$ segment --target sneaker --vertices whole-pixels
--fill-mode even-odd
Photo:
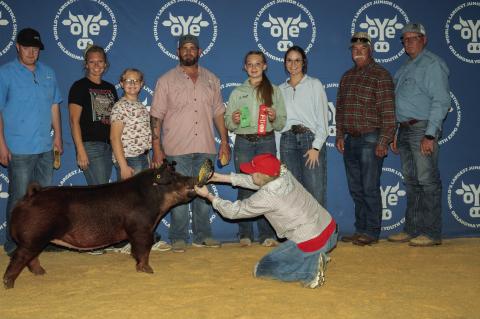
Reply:
[[[128,245],[128,240],[124,240],[124,241],[119,242],[105,248],[105,250],[108,254],[109,251],[115,252],[116,249],[123,248],[127,243]]]
[[[60,246],[58,246],[54,244],[48,244],[44,249],[45,252],[61,252],[66,250],[66,249]],[[13,250],[12,253],[13,255]]]
[[[272,238],[268,238],[264,240],[261,245],[267,247],[274,247],[278,246],[279,242]]]
[[[396,243],[409,242],[412,238],[412,236],[405,232],[401,232],[390,236],[388,236],[387,240],[391,242],[398,242]]]
[[[330,260],[330,258],[324,253],[320,253],[319,257],[318,270],[316,275],[314,279],[310,282],[305,285],[306,288],[310,288],[313,289],[322,286],[325,282],[325,274],[327,266],[327,264]]]
[[[439,245],[441,244],[441,240],[436,240],[432,239],[429,237],[424,235],[420,235],[410,240],[409,243],[410,246],[421,247],[428,247],[432,246]]]
[[[131,246],[129,242],[122,247],[115,247],[111,250],[116,253],[129,254],[131,253]]]
[[[151,249],[153,251],[168,251],[172,249],[172,246],[166,242],[160,240],[153,245]]]
[[[192,246],[197,247],[217,248],[221,247],[221,243],[219,241],[215,240],[212,238],[206,238],[203,242],[199,243],[192,242]]]
[[[185,252],[186,244],[184,240],[178,240],[172,243],[172,252],[179,253],[183,253]]]
[[[247,247],[252,245],[252,242],[250,238],[246,237],[247,238],[241,238],[239,242],[241,247]]]
[[[93,250],[87,251],[87,254],[92,255],[101,255],[106,254],[106,251],[103,249],[97,249]]]

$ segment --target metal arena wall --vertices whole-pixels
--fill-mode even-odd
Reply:
[[[203,53],[199,63],[215,73],[221,79],[223,96],[226,101],[232,89],[247,78],[242,66],[245,53],[251,50],[261,50],[268,56],[268,75],[273,83],[278,84],[287,79],[282,65],[284,53],[289,46],[296,44],[305,48],[309,58],[308,73],[320,79],[325,86],[329,101],[330,135],[327,141],[328,153],[328,209],[337,220],[343,233],[353,230],[353,203],[348,192],[342,156],[334,149],[335,123],[335,101],[340,77],[352,64],[349,48],[349,39],[354,31],[368,31],[374,42],[374,58],[393,74],[407,58],[400,42],[401,29],[408,22],[422,22],[427,29],[429,49],[443,58],[450,68],[451,108],[445,121],[441,144],[440,167],[443,186],[443,233],[447,237],[480,235],[480,143],[477,135],[480,116],[478,105],[478,84],[480,80],[480,2],[452,0],[345,1],[323,0],[241,0],[144,0],[140,1],[118,0],[0,0],[0,65],[16,58],[15,40],[19,30],[25,27],[33,27],[41,33],[45,48],[39,58],[56,70],[64,101],[61,106],[63,125],[64,152],[61,169],[55,171],[53,185],[82,185],[86,182],[76,163],[75,148],[70,134],[67,105],[68,90],[73,82],[83,76],[82,55],[87,43],[93,42],[107,49],[111,65],[104,79],[118,85],[118,80],[122,70],[128,67],[135,67],[145,72],[145,83],[140,98],[148,108],[157,78],[178,63],[176,56],[176,38],[182,34],[191,33],[199,36]],[[406,199],[399,157],[390,153],[384,164],[381,189],[383,204],[383,237],[403,228]],[[236,240],[237,225],[223,219],[212,211],[211,218],[215,237],[225,241]],[[8,195],[8,172],[3,166],[0,170],[0,243],[4,242],[5,224],[5,208]],[[236,190],[225,186],[213,187],[214,192],[232,200],[236,198]],[[160,224],[158,229],[165,239],[169,224],[168,215]],[[230,164],[218,171],[231,172],[234,165]],[[232,144],[236,136],[230,135]]]

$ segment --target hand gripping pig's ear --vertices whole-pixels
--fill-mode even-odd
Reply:
[[[198,178],[198,186],[201,187],[208,183],[209,179],[213,176],[214,170],[213,162],[209,159],[206,159],[202,164],[199,171]]]

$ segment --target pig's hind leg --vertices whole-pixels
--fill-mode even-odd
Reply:
[[[37,256],[32,259],[28,264],[28,267],[30,271],[31,272],[35,275],[44,275],[46,272],[42,266],[41,267],[40,262],[37,254]]]
[[[21,246],[18,246],[11,258],[4,275],[3,279],[4,287],[8,289],[14,287],[14,282],[21,272],[27,265],[31,272],[37,275],[41,275],[45,273],[45,270],[41,267],[38,256],[43,249],[36,249],[32,250]]]

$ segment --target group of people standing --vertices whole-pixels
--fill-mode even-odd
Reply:
[[[401,40],[409,59],[396,73],[393,79],[387,70],[377,63],[372,56],[372,44],[369,35],[363,32],[355,33],[351,39],[351,52],[355,66],[343,75],[339,87],[336,104],[336,148],[343,154],[349,190],[354,202],[355,210],[355,233],[349,236],[343,236],[342,241],[362,246],[377,243],[381,232],[382,208],[380,189],[380,179],[384,157],[388,154],[388,144],[394,153],[400,153],[403,177],[406,187],[407,203],[404,231],[387,237],[390,242],[407,242],[412,246],[432,246],[441,244],[441,196],[442,188],[438,166],[439,148],[438,142],[442,132],[442,124],[450,107],[449,70],[442,59],[425,48],[427,43],[427,34],[423,25],[418,23],[409,23],[403,28]]]
[[[238,234],[241,246],[250,246],[255,240],[253,226],[257,223],[259,243],[268,247],[278,246],[255,266],[254,276],[301,282],[308,288],[322,286],[329,252],[336,246],[338,227],[326,208],[326,140],[328,136],[328,106],[325,91],[320,80],[307,75],[308,59],[302,47],[292,46],[285,52],[284,67],[289,78],[279,86],[273,85],[266,75],[267,61],[262,51],[250,51],[245,55],[244,66],[248,78],[231,93],[226,110],[221,96],[219,80],[212,72],[198,65],[201,49],[197,36],[186,35],[179,37],[177,54],[180,63],[157,80],[150,113],[137,99],[144,82],[142,71],[130,68],[125,70],[119,79],[125,95],[119,100],[114,85],[102,79],[109,65],[104,49],[93,44],[84,53],[85,77],[72,84],[68,98],[71,130],[77,153],[77,164],[82,170],[89,185],[108,183],[113,165],[119,181],[149,167],[159,167],[165,159],[176,162],[176,171],[189,176],[196,175],[205,159],[214,160],[216,155],[224,165],[230,161],[228,130],[236,134],[233,155],[236,172],[229,175],[214,174],[210,182],[230,183],[238,189],[238,200],[233,202],[212,195],[206,186],[196,189],[199,196],[192,201],[192,245],[199,247],[220,247],[221,243],[213,238],[209,219],[210,201],[217,211],[228,219],[240,219]],[[403,31],[402,42],[410,59],[397,73],[394,82],[388,72],[373,60],[370,36],[364,32],[355,33],[351,40],[352,59],[356,65],[342,76],[338,93],[336,118],[337,128],[336,147],[344,156],[348,184],[355,206],[355,233],[342,239],[358,245],[371,245],[378,241],[381,222],[380,178],[382,165],[390,143],[394,152],[400,151],[408,198],[405,231],[388,239],[423,246],[441,243],[441,185],[438,172],[438,141],[441,131],[441,123],[449,106],[448,69],[442,60],[425,49],[426,33],[422,24],[407,24]],[[8,255],[14,251],[15,244],[10,237],[8,224],[13,206],[24,195],[29,182],[36,181],[45,186],[51,184],[53,155],[50,132],[53,127],[53,146],[62,153],[61,125],[59,105],[61,98],[53,70],[37,60],[43,47],[38,31],[28,28],[20,31],[17,38],[18,58],[0,67],[0,164],[7,166],[10,181],[7,211],[7,236],[4,248]],[[185,252],[189,240],[189,205],[181,205],[172,209],[169,236],[172,245],[157,240],[156,249]],[[277,150],[274,131],[280,132],[280,161],[276,158]],[[222,140],[216,152],[214,126]],[[279,244],[276,236],[288,239]],[[148,155],[151,148],[154,152],[151,160]]]

